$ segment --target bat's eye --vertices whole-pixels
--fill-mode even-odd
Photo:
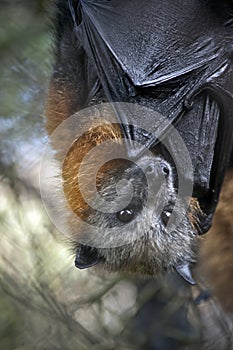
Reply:
[[[121,211],[117,214],[118,219],[123,222],[125,223],[129,222],[133,219],[134,215],[134,211],[131,209],[125,209]]]

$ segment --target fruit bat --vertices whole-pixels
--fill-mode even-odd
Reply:
[[[101,128],[94,123],[71,147],[63,164],[64,191],[72,211],[93,227],[88,233],[80,227],[73,229],[91,237],[88,244],[76,244],[76,267],[83,268],[101,263],[112,269],[155,274],[173,267],[189,282],[193,284],[188,265],[195,260],[196,235],[207,232],[210,227],[225,173],[228,166],[232,150],[232,115],[233,101],[232,66],[233,10],[232,1],[194,0],[181,1],[161,0],[73,0],[56,1],[56,10],[54,18],[55,54],[54,71],[49,90],[47,108],[47,128],[50,134],[67,118],[84,108],[107,102],[113,107],[109,114],[114,114],[114,122],[104,123]],[[93,147],[109,140],[117,142],[118,137],[124,141],[124,157],[107,162],[97,174],[96,185],[100,193],[109,202],[109,213],[98,210],[99,201],[95,202],[95,209],[91,208],[81,196],[76,176],[83,158]],[[110,202],[116,195],[116,183],[123,178],[135,188],[130,203],[121,210]],[[175,146],[171,128],[176,129],[184,143],[191,160],[192,172],[185,161],[180,148]],[[185,210],[186,194],[181,199],[177,197],[178,177],[181,184],[192,184],[191,205]],[[118,236],[125,243],[117,247],[101,247],[101,241],[112,241],[109,229],[114,227],[114,236]],[[175,230],[166,232],[166,224],[172,213],[183,216]],[[146,185],[149,176],[156,200],[151,200],[146,211],[142,209],[149,191]],[[89,179],[93,165],[89,159],[89,169],[84,175],[86,192],[93,181]],[[88,123],[88,117],[76,115],[76,129]],[[164,207],[155,220],[154,212],[159,212],[157,207],[158,197]],[[139,106],[137,110],[124,109],[125,105]],[[173,159],[179,159],[179,177],[175,165]],[[125,186],[118,198],[118,203],[123,201]],[[109,153],[110,145],[102,152]],[[100,153],[93,161],[102,157]],[[59,146],[54,143],[54,148],[58,150]],[[148,109],[152,113],[143,113]],[[149,149],[151,155],[145,155]]]

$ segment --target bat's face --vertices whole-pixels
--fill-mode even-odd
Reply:
[[[70,216],[68,215],[67,225],[71,228],[76,254],[76,267],[85,268],[96,265],[105,267],[109,270],[131,272],[147,275],[156,275],[175,267],[189,282],[193,282],[188,273],[188,265],[195,260],[197,233],[195,227],[195,218],[198,212],[198,207],[195,201],[192,201],[190,207],[187,206],[187,199],[178,198],[175,186],[173,167],[157,152],[142,156],[136,161],[124,159],[123,151],[121,158],[102,161],[114,149],[122,146],[119,136],[119,131],[114,125],[106,124],[89,131],[73,144],[66,156],[62,168],[64,194],[69,205]],[[97,149],[93,157],[85,158],[93,149]]]
[[[191,262],[195,259],[194,251],[196,240],[195,231],[186,212],[186,208],[181,200],[176,203],[176,193],[174,187],[172,170],[168,163],[157,156],[149,159],[141,159],[142,164],[140,168],[134,164],[128,164],[122,160],[117,168],[112,168],[110,174],[106,174],[98,194],[106,201],[105,213],[96,204],[96,209],[88,209],[87,213],[88,231],[92,248],[86,248],[79,245],[76,259],[76,266],[82,268],[98,263],[104,264],[109,270],[121,270],[154,275],[176,266],[183,261]],[[132,198],[126,206],[122,206],[128,191]],[[173,228],[169,226],[169,221],[172,217],[176,222]],[[151,188],[148,194],[147,178],[151,178]]]

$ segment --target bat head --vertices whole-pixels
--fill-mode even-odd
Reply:
[[[195,261],[197,240],[197,218],[200,210],[196,201],[192,200],[189,204],[187,198],[178,198],[177,193],[174,167],[162,157],[158,150],[142,156],[136,160],[124,158],[124,145],[122,141],[120,128],[115,124],[106,123],[101,125],[92,127],[76,141],[72,145],[65,157],[62,168],[63,188],[69,211],[67,222],[72,233],[72,239],[76,254],[75,265],[81,269],[97,265],[112,271],[130,272],[145,275],[157,275],[174,268],[189,282],[194,283],[189,271],[189,265]],[[117,158],[113,157],[115,148],[122,147],[121,156]]]

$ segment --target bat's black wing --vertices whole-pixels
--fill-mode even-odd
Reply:
[[[79,43],[84,49],[89,61],[93,67],[89,81],[93,82],[89,90],[89,100],[93,98],[100,87],[109,101],[137,103],[160,113],[168,119],[169,123],[162,124],[150,116],[146,116],[150,125],[158,129],[161,137],[166,132],[169,124],[175,125],[189,150],[194,169],[194,196],[198,197],[203,210],[207,215],[203,223],[203,231],[207,230],[211,221],[232,147],[233,74],[233,5],[231,0],[221,2],[209,0],[202,1],[196,0],[179,1],[167,0],[70,0],[69,4],[74,23],[74,29]],[[128,124],[137,125],[137,115],[133,121],[123,111],[117,110],[118,118],[126,137],[131,140],[139,137],[137,128],[127,126]],[[145,147],[154,147],[158,141],[158,135],[151,129],[145,139]],[[184,177],[188,177],[188,169],[183,169]],[[131,148],[129,143],[128,150],[130,155]]]

